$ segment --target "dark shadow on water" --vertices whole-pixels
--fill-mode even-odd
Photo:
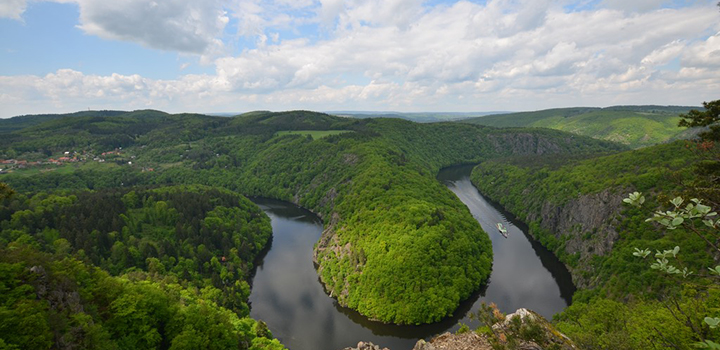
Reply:
[[[572,277],[566,266],[549,250],[529,234],[530,231],[528,226],[513,214],[505,210],[503,206],[480,193],[481,196],[497,211],[511,223],[522,231],[534,250],[543,267],[550,272],[553,278],[557,283],[560,290],[560,296],[569,306],[572,302],[572,297],[576,290],[572,281]],[[473,169],[476,165],[461,165],[445,168],[440,171],[437,177],[438,180],[447,185],[464,178],[468,179]]]
[[[306,209],[291,203],[270,198],[260,197],[249,197],[250,200],[256,204],[263,210],[284,218],[295,221],[306,223],[322,225],[322,221],[317,215]]]
[[[485,284],[480,290],[475,292],[457,308],[453,315],[435,323],[420,325],[400,325],[388,324],[371,320],[352,309],[341,306],[334,300],[335,309],[339,312],[343,314],[355,323],[371,331],[374,335],[383,336],[389,336],[407,339],[427,339],[438,334],[445,332],[453,327],[471,311],[473,306],[484,293],[487,288]]]

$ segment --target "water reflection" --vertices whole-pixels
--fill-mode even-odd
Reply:
[[[530,308],[549,318],[567,306],[574,291],[569,274],[562,264],[549,252],[526,236],[524,227],[496,208],[479,194],[468,179],[470,167],[457,167],[442,170],[438,177],[467,205],[471,212],[490,236],[493,243],[494,263],[489,283],[460,305],[454,316],[434,324],[418,326],[395,326],[372,321],[353,310],[338,305],[336,301],[328,297],[318,279],[312,260],[313,245],[319,240],[323,225],[315,215],[290,203],[264,199],[253,199],[271,217],[274,236],[271,247],[258,265],[250,298],[252,317],[264,320],[277,338],[292,350],[336,350],[355,345],[360,341],[370,341],[393,350],[410,350],[419,338],[426,339],[443,332],[457,330],[459,321],[473,326],[478,325],[464,316],[469,312],[477,310],[481,301],[493,301],[504,312],[511,312],[520,307]],[[508,228],[509,236],[506,240],[495,227],[496,222],[501,222]]]

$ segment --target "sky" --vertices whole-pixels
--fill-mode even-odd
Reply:
[[[0,5],[0,118],[39,113],[62,113],[93,109],[133,110],[138,109],[208,113],[271,110],[451,112],[517,111],[564,107],[654,104],[695,106],[720,98],[720,8],[715,0],[682,1],[670,0],[497,0],[475,1],[427,0],[66,0],[1,0]]]

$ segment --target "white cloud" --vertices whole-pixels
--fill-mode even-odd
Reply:
[[[19,20],[21,19],[21,15],[23,14],[25,10],[27,5],[25,0],[3,0],[0,4],[0,18],[9,18]]]
[[[148,106],[173,110],[229,110],[305,108],[310,109],[487,110],[512,110],[579,105],[640,104],[694,104],[715,98],[720,88],[720,31],[714,2],[676,9],[656,9],[659,2],[641,2],[634,11],[607,0],[603,9],[567,12],[559,1],[489,0],[486,5],[463,1],[428,8],[419,0],[288,1],[235,0],[222,4],[217,0],[199,3],[188,0],[169,0],[167,6],[134,0],[117,0],[118,5],[78,0],[81,5],[81,27],[89,33],[142,43],[151,47],[200,53],[216,67],[213,75],[186,75],[174,80],[155,80],[133,75],[94,76],[64,69],[42,77],[0,77],[0,102],[17,105],[21,100],[46,102],[56,106],[87,108],[88,101],[124,109]],[[222,32],[229,17],[238,19],[239,35],[255,37],[259,44],[236,55],[222,58]],[[314,23],[324,27],[324,35],[288,40],[277,33],[297,25]],[[155,6],[145,15],[127,20],[132,14],[146,11],[144,6]],[[28,104],[24,107],[37,108],[43,103]],[[149,23],[159,17],[167,19]]]
[[[672,60],[680,56],[680,55],[686,48],[686,43],[679,40],[676,40],[653,51],[641,60],[642,64],[647,65],[653,65],[657,66],[667,64]]]
[[[695,44],[691,46],[683,53],[682,60],[683,65],[693,67],[713,68],[718,69],[720,68],[720,33],[717,33],[706,40]]]
[[[643,12],[652,10],[660,8],[661,6],[671,2],[671,0],[634,0],[630,1],[624,0],[604,0],[602,4],[608,8],[617,9],[628,11]]]
[[[111,1],[95,0],[43,0],[53,2],[78,4],[80,15],[78,27],[88,34],[108,39],[134,42],[153,49],[195,54],[220,53],[223,46],[222,35],[229,18],[224,9],[229,0],[207,0],[203,1],[183,0],[115,0]],[[1,0],[0,5],[0,18],[5,17],[21,20],[27,6],[27,0]]]
[[[155,1],[137,0],[115,0],[111,1],[93,0],[76,0],[80,7],[80,28],[88,34],[98,36],[103,38],[136,42],[151,48],[172,51],[201,54],[223,44],[219,38],[229,19],[223,10],[221,2],[217,0],[194,1],[190,0],[159,0]]]

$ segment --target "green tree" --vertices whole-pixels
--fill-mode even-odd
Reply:
[[[5,183],[0,183],[0,200],[7,198],[8,198],[14,194],[14,191]]]
[[[705,199],[711,202],[711,204],[717,207],[720,203],[720,151],[717,145],[720,138],[720,100],[715,100],[710,102],[703,102],[704,111],[692,110],[685,114],[680,115],[681,119],[679,123],[680,127],[706,127],[709,129],[699,134],[700,139],[696,143],[696,152],[701,156],[701,160],[694,165],[694,170],[698,178],[691,185],[692,196]]]
[[[686,114],[680,114],[681,119],[678,125],[682,127],[702,127],[709,126],[709,131],[701,133],[700,136],[704,141],[716,141],[720,140],[720,125],[715,124],[720,120],[720,100],[716,100],[709,102],[703,102],[704,111],[700,111],[695,109],[691,110]]]

